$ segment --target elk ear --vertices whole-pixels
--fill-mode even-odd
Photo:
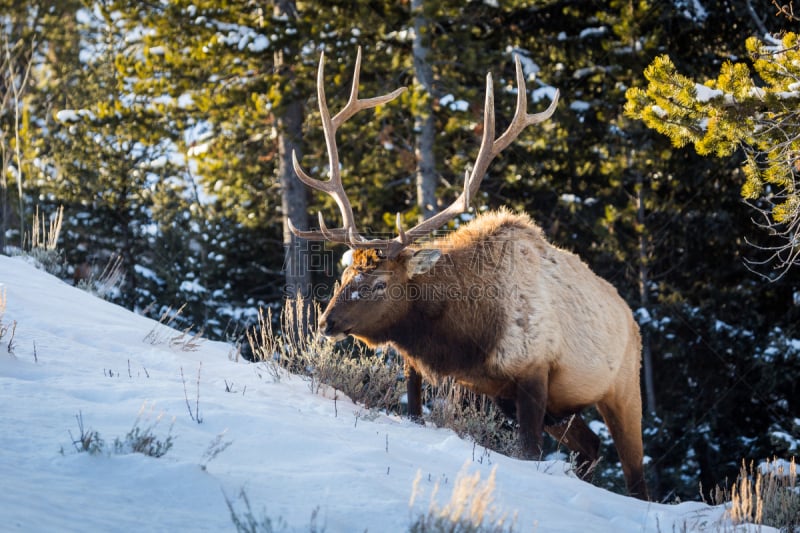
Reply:
[[[410,279],[411,278],[417,275],[425,273],[432,269],[436,262],[441,258],[442,252],[437,249],[422,249],[413,253],[407,264],[407,273]]]

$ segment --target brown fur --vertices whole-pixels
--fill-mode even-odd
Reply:
[[[580,419],[545,425],[545,413],[558,418],[577,414],[588,405],[596,405],[614,437],[630,494],[647,499],[642,463],[639,331],[628,306],[611,285],[594,274],[577,256],[551,245],[528,216],[501,210],[481,215],[457,231],[422,247],[405,249],[394,259],[383,259],[376,250],[354,250],[352,265],[344,272],[340,286],[319,322],[324,334],[337,338],[352,335],[370,345],[392,344],[406,359],[409,379],[409,410],[412,418],[422,415],[418,372],[430,381],[448,375],[479,393],[488,394],[516,413],[520,428],[521,448],[528,458],[540,457],[543,431],[547,431],[578,453],[579,463],[597,460],[599,440]]]

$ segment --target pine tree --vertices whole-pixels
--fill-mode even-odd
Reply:
[[[85,53],[81,66],[73,70],[62,100],[52,112],[55,120],[50,123],[48,136],[41,141],[42,155],[53,163],[53,171],[37,187],[39,194],[56,198],[65,205],[68,215],[64,242],[70,263],[89,262],[98,274],[117,256],[121,258],[119,266],[125,273],[124,282],[109,296],[129,307],[142,309],[153,303],[159,293],[158,287],[163,281],[157,259],[158,221],[152,217],[158,197],[183,187],[182,167],[172,159],[172,145],[169,132],[146,123],[140,118],[158,116],[158,109],[129,96],[114,69],[114,60],[125,41],[110,19],[85,15],[80,34],[94,54]]]
[[[38,153],[36,140],[49,120],[50,111],[77,60],[78,35],[75,14],[80,7],[80,1],[70,0],[61,2],[46,0],[31,0],[20,2],[0,2],[0,22],[4,30],[0,42],[0,250],[4,250],[7,243],[20,247],[25,234],[31,232],[27,226],[35,208],[31,200],[31,187],[46,174],[46,169],[36,164]]]
[[[747,52],[753,59],[753,72],[746,63],[729,61],[723,64],[718,77],[701,84],[680,73],[668,55],[658,56],[643,72],[649,83],[645,89],[633,88],[628,92],[626,110],[629,116],[640,119],[648,126],[669,137],[677,148],[692,143],[699,154],[729,157],[740,149],[744,153],[742,195],[762,213],[764,225],[784,241],[766,248],[772,253],[768,259],[781,274],[800,260],[800,247],[795,243],[800,236],[800,194],[797,185],[800,139],[797,108],[800,97],[798,35],[789,32],[780,40],[771,38],[766,41],[751,36],[746,43]]]

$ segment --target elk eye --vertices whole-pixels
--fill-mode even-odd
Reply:
[[[386,289],[386,282],[382,281],[377,281],[379,282],[376,282],[373,288],[374,291],[382,291]]]

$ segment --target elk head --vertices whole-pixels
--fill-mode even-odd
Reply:
[[[352,261],[343,274],[340,285],[319,321],[319,326],[324,335],[339,340],[351,334],[371,345],[387,341],[383,337],[393,319],[403,315],[410,302],[419,296],[421,290],[413,288],[418,276],[428,273],[443,254],[439,249],[403,249],[394,257],[384,257],[375,249],[354,249]]]
[[[402,310],[409,305],[408,286],[419,276],[428,274],[442,255],[442,250],[410,247],[415,241],[430,234],[469,208],[471,199],[475,197],[488,167],[495,157],[515,139],[525,127],[542,122],[550,117],[555,110],[559,95],[557,91],[549,107],[541,113],[528,114],[525,81],[519,57],[515,57],[516,75],[518,88],[515,114],[506,131],[495,140],[494,96],[491,72],[487,74],[482,142],[472,168],[465,171],[463,191],[448,207],[408,230],[403,229],[400,212],[396,217],[397,236],[392,239],[367,239],[358,233],[351,205],[342,185],[335,135],[339,126],[359,111],[389,102],[401,94],[406,88],[400,88],[386,95],[361,100],[357,97],[362,53],[358,48],[350,97],[344,108],[331,119],[324,92],[324,53],[320,59],[317,77],[317,92],[322,125],[328,153],[330,180],[322,181],[310,177],[302,168],[293,152],[293,165],[298,178],[310,188],[325,192],[334,198],[341,212],[343,224],[340,228],[328,229],[322,214],[318,212],[319,230],[301,231],[289,220],[289,229],[300,238],[346,244],[354,251],[352,264],[343,273],[341,282],[320,320],[320,327],[326,335],[338,339],[350,334],[368,341],[381,342],[377,331],[394,317],[402,316]]]

